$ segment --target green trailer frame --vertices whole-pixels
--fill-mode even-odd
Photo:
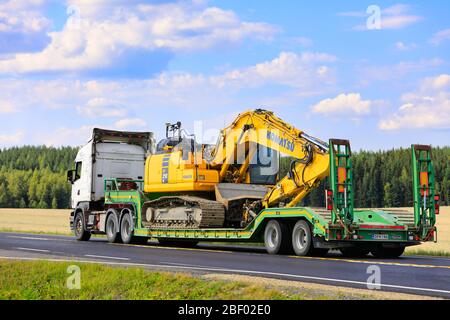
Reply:
[[[414,225],[402,223],[395,214],[381,210],[354,210],[353,175],[350,146],[347,140],[330,140],[330,191],[327,200],[332,201],[328,212],[305,207],[283,208],[271,208],[262,210],[258,215],[246,228],[240,229],[220,228],[202,229],[149,228],[143,226],[142,221],[143,214],[142,209],[144,203],[153,197],[142,192],[143,180],[132,180],[110,179],[105,180],[105,208],[121,211],[126,208],[134,213],[134,235],[142,237],[177,240],[206,241],[263,242],[264,227],[271,219],[281,219],[285,222],[292,225],[300,219],[306,220],[310,223],[313,236],[317,239],[327,243],[328,247],[357,246],[369,246],[379,243],[395,244],[405,246],[417,245],[424,241],[435,241],[437,235],[435,213],[436,201],[434,191],[434,172],[431,160],[431,148],[427,146],[412,146],[414,205]],[[137,183],[138,189],[122,191],[119,187],[124,182]],[[419,180],[426,167],[428,179],[426,185],[420,185]],[[422,190],[429,190],[426,197],[420,197]],[[345,171],[344,178],[338,175]]]

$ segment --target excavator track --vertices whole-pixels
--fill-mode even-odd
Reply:
[[[207,228],[216,228],[223,227],[225,219],[225,208],[222,203],[197,197],[187,196],[170,196],[168,197],[162,197],[158,199],[144,203],[143,210],[143,214],[146,217],[143,222],[144,226],[156,228],[163,227],[167,227],[184,229]],[[152,214],[146,214],[148,209],[152,209]]]

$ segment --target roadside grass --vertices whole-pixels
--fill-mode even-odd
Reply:
[[[171,273],[133,267],[115,267],[94,263],[39,261],[19,261],[0,259],[0,300],[154,300],[387,300],[399,300],[436,299],[430,297],[372,290],[340,287],[317,284],[240,275]],[[80,289],[69,289],[66,283],[73,283],[70,279],[73,275],[68,268],[74,265],[80,267]]]
[[[34,234],[39,235],[54,235],[69,236],[73,235],[73,233],[65,232],[51,232],[32,230],[19,230],[12,228],[0,228],[0,232],[20,233]]]
[[[274,289],[266,286],[235,281],[226,281],[208,280],[186,274],[178,273],[155,272],[138,268],[119,268],[93,264],[75,263],[81,270],[81,290],[69,290],[66,285],[67,280],[71,275],[67,270],[69,266],[75,264],[66,262],[31,261],[24,262],[0,260],[0,299],[29,300],[48,300],[53,299],[90,300],[94,299],[109,300],[133,300],[137,299],[166,300],[176,300],[181,299],[196,300],[211,299],[218,300],[227,299],[272,300],[289,299],[296,300],[316,298]],[[325,295],[320,299],[328,299]]]

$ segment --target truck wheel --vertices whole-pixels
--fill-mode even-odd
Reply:
[[[91,233],[85,229],[85,227],[83,221],[83,214],[81,213],[77,213],[74,222],[74,234],[77,240],[80,241],[88,241],[91,237]]]
[[[130,214],[127,213],[123,215],[121,224],[120,233],[121,238],[123,243],[126,244],[145,244],[149,241],[147,237],[134,236],[134,231],[132,231],[132,218]]]
[[[381,246],[371,251],[372,255],[377,258],[384,258],[393,259],[398,258],[404,253],[405,247],[387,248]]]
[[[369,250],[365,248],[355,247],[344,247],[346,248],[342,248],[338,249],[340,250],[344,257],[353,258],[360,258],[364,257],[368,255],[370,251]]]
[[[120,233],[120,232],[115,231],[117,230],[116,223],[116,219],[113,218],[113,214],[112,214],[108,216],[105,229],[107,238],[110,243],[119,243],[122,241]]]
[[[266,251],[270,254],[279,254],[288,253],[291,249],[291,235],[289,229],[286,224],[280,221],[276,220],[270,220],[266,226],[264,234],[264,239]]]
[[[299,256],[305,256],[313,253],[314,252],[321,253],[325,253],[329,250],[319,249],[314,249],[313,245],[311,229],[308,223],[303,220],[299,220],[295,225],[292,232],[292,244],[295,254]]]

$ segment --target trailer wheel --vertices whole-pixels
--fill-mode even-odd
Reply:
[[[132,243],[133,235],[134,234],[133,230],[132,219],[130,215],[131,214],[125,213],[127,214],[124,214],[121,220],[120,229],[120,233],[122,240],[123,244],[128,244]]]
[[[322,249],[314,249],[313,245],[311,229],[308,223],[303,220],[299,220],[295,225],[292,232],[292,244],[295,254],[299,256],[304,256],[315,253],[319,254],[321,253],[325,255],[328,250]]]
[[[371,251],[372,255],[377,258],[384,258],[393,259],[398,258],[404,253],[405,247],[385,248],[387,247],[385,247],[380,246],[375,249]]]
[[[85,226],[83,222],[83,214],[79,212],[79,213],[76,214],[74,222],[74,234],[77,240],[80,241],[88,241],[91,237],[91,233],[85,229]]]
[[[117,232],[117,221],[114,216],[115,214],[113,213],[108,216],[105,229],[107,238],[110,243],[119,243],[122,241],[120,232]]]
[[[266,251],[270,254],[279,254],[288,253],[291,249],[291,236],[290,231],[287,225],[281,221],[275,220],[270,220],[266,226],[264,234],[264,239]]]

